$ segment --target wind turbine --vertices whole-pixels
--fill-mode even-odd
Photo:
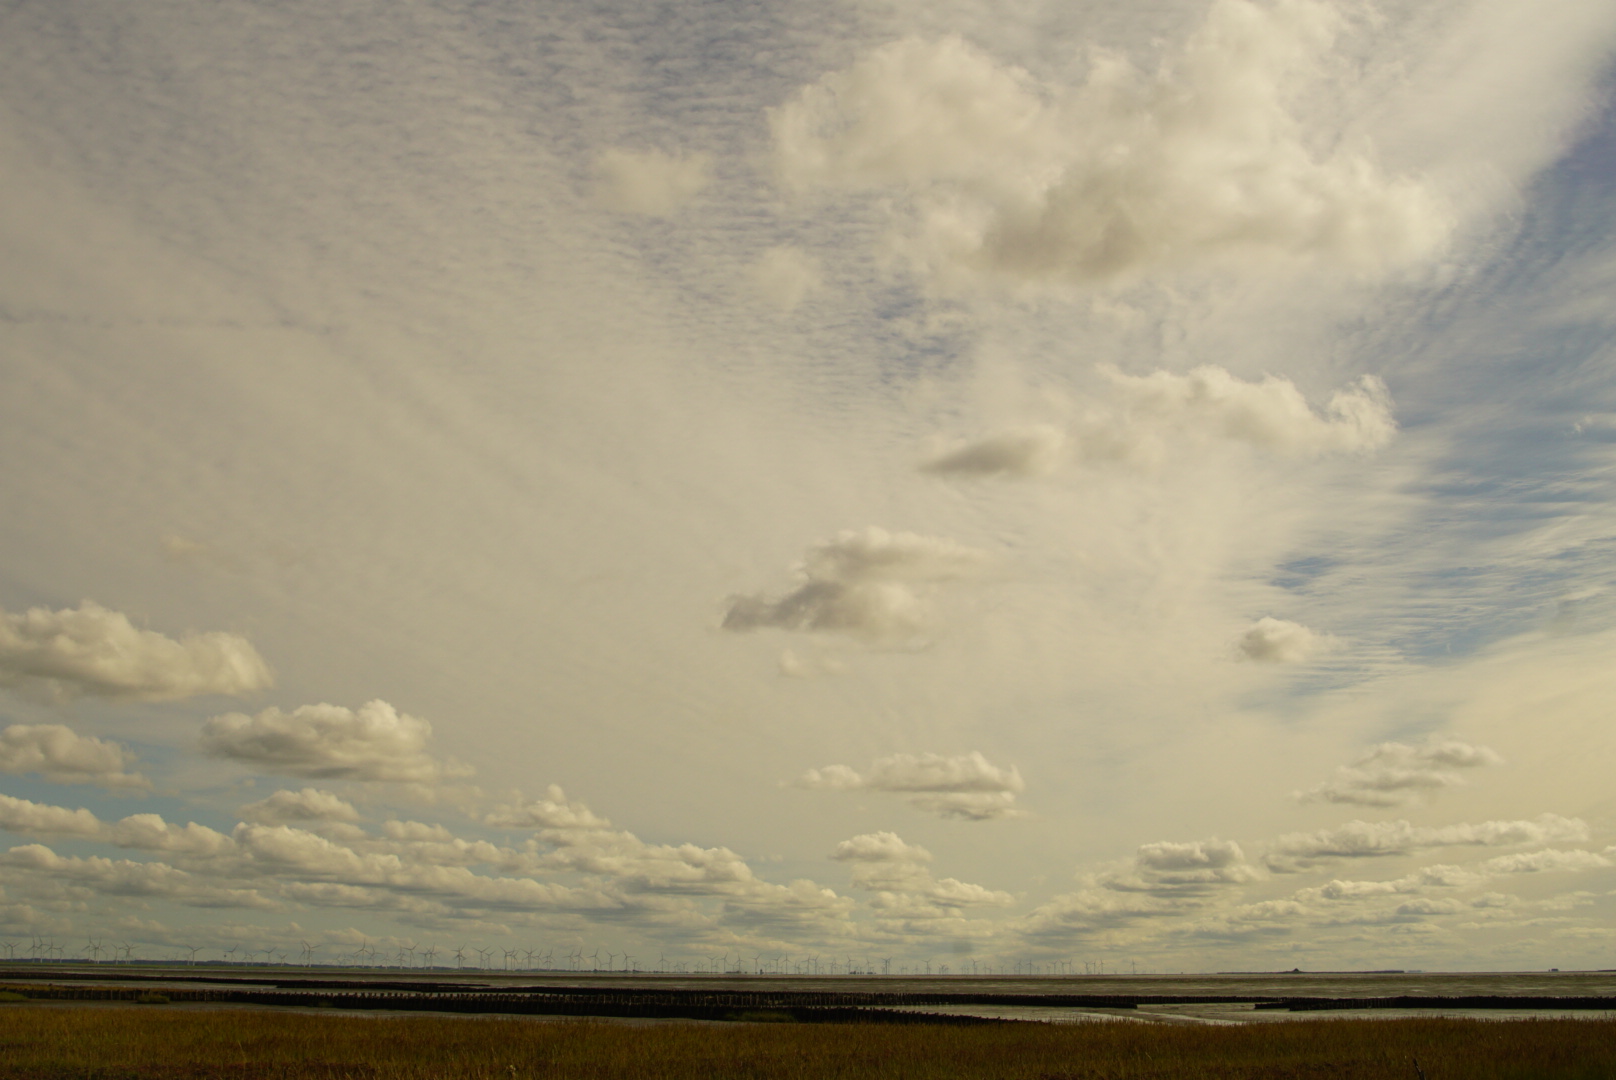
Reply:
[[[434,944],[426,948],[423,952],[427,967],[431,968],[435,967],[435,960],[438,950]]]
[[[466,951],[464,944],[455,950],[453,954],[456,964],[456,969],[462,969]]]
[[[494,951],[493,949],[477,948],[476,951],[479,957],[479,966],[482,970],[487,968],[488,958]]]

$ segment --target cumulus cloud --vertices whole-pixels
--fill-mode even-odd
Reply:
[[[910,242],[920,260],[953,274],[987,274],[1022,280],[1090,282],[1130,278],[1157,268],[1203,263],[1315,261],[1371,273],[1427,256],[1441,247],[1451,220],[1437,196],[1415,179],[1384,174],[1365,146],[1316,138],[1287,109],[1288,87],[1320,68],[1342,21],[1333,7],[1310,0],[1286,0],[1267,7],[1244,0],[1218,0],[1197,32],[1153,73],[1140,72],[1122,56],[1099,55],[1082,87],[1039,85],[1021,69],[1001,66],[959,37],[900,40],[866,54],[845,70],[828,74],[770,113],[778,178],[786,188],[899,188],[911,195]]]
[[[241,695],[269,686],[273,678],[267,664],[244,637],[221,632],[187,634],[176,640],[157,632],[135,628],[127,616],[86,600],[76,609],[50,610],[39,606],[17,615],[0,612],[0,684],[61,700],[86,695],[122,700],[163,701],[210,694]]]
[[[1135,377],[1101,365],[1104,387],[1079,416],[1063,428],[1047,424],[999,433],[954,446],[921,462],[920,471],[952,478],[994,477],[1017,478],[1050,474],[1064,463],[1156,466],[1175,447],[1194,451],[1211,441],[1239,444],[1279,458],[1310,458],[1372,451],[1386,444],[1396,433],[1390,396],[1381,380],[1367,375],[1334,392],[1321,409],[1314,409],[1291,380],[1273,375],[1247,381],[1216,365],[1204,365],[1182,374],[1162,370]]]
[[[519,798],[512,803],[498,806],[483,818],[485,823],[496,827],[515,828],[538,828],[550,830],[603,830],[612,828],[610,820],[595,814],[583,803],[570,800],[560,785],[549,785],[545,796],[528,801]]]
[[[843,764],[808,770],[796,783],[800,787],[822,790],[868,790],[904,794],[913,807],[947,818],[989,820],[1019,815],[1013,804],[1026,787],[1016,767],[1002,768],[993,765],[978,751],[951,757],[934,754],[913,755],[901,754],[879,759],[863,774]]]
[[[34,803],[28,800],[0,794],[0,829],[16,833],[47,835],[51,834],[93,837],[101,833],[103,826],[95,814],[84,808],[72,810],[62,807]]]
[[[1257,879],[1257,874],[1249,864],[1241,847],[1233,841],[1225,841],[1215,838],[1185,842],[1161,841],[1140,846],[1128,871],[1107,873],[1096,876],[1095,882],[1112,891],[1151,893],[1161,895],[1193,895],[1218,886],[1246,884]]]
[[[890,914],[900,912],[904,918],[933,918],[947,915],[950,909],[979,905],[1003,906],[1014,902],[1009,894],[951,878],[935,879],[927,868],[933,856],[922,846],[910,844],[893,832],[883,831],[856,836],[837,845],[831,855],[834,860],[851,864],[854,887],[879,893],[871,905]]]
[[[1245,659],[1264,663],[1287,664],[1305,661],[1319,650],[1323,640],[1320,635],[1305,626],[1294,622],[1265,616],[1252,625],[1238,641],[1239,655]]]
[[[279,790],[264,799],[240,807],[239,812],[244,820],[265,824],[279,824],[302,821],[337,822],[350,823],[359,821],[359,814],[351,804],[334,794],[306,786],[301,791]]]
[[[753,267],[753,281],[761,297],[785,312],[791,312],[805,299],[823,286],[820,266],[817,260],[799,248],[788,246],[770,248]]]
[[[385,701],[374,700],[355,710],[328,704],[301,706],[288,713],[273,707],[253,716],[233,712],[206,720],[200,744],[206,753],[277,773],[308,777],[432,784],[449,775],[463,775],[466,767],[441,763],[428,752],[433,734],[429,722],[404,714]]]
[[[1354,821],[1332,829],[1286,834],[1273,842],[1266,858],[1273,869],[1297,869],[1325,859],[1394,856],[1445,846],[1504,846],[1587,840],[1590,831],[1584,820],[1547,813],[1530,820],[1495,820],[1477,824],[1463,823],[1444,826],[1415,826],[1406,820],[1379,822]]]
[[[710,162],[705,154],[678,156],[656,151],[634,151],[611,147],[596,158],[598,181],[596,196],[601,205],[615,211],[652,216],[668,216],[690,203],[709,184]]]
[[[126,771],[134,756],[121,745],[89,736],[80,736],[64,725],[30,725],[14,724],[0,732],[0,772],[15,774],[35,773],[60,783],[93,783],[110,789],[151,787],[149,781],[140,773]]]
[[[1563,871],[1576,872],[1609,868],[1615,864],[1609,857],[1593,852],[1579,849],[1567,850],[1545,849],[1538,851],[1498,856],[1481,863],[1481,869],[1486,872],[1501,874],[1533,873]]]
[[[841,633],[874,643],[897,644],[912,641],[921,636],[931,620],[923,592],[939,584],[977,574],[989,559],[984,552],[945,539],[870,527],[862,532],[845,530],[834,539],[811,547],[796,569],[800,584],[790,592],[774,598],[758,594],[731,597],[721,626],[728,631],[746,631],[765,628]]]
[[[1418,745],[1390,742],[1377,745],[1352,764],[1338,768],[1331,779],[1309,790],[1294,794],[1301,801],[1322,801],[1373,806],[1395,806],[1415,801],[1422,795],[1464,783],[1459,770],[1501,764],[1502,758],[1492,750],[1451,740],[1433,739]]]

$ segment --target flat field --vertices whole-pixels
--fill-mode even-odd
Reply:
[[[749,1078],[955,1080],[1148,1080],[1174,1078],[1221,1080],[1512,1080],[1603,1080],[1616,1076],[1616,1020],[1475,1021],[1450,1019],[1330,1020],[1239,1026],[1177,1026],[1137,1024],[1011,1024],[956,1027],[763,1023],[634,1025],[593,1022],[425,1017],[360,1017],[185,1006],[79,1007],[36,1004],[0,1005],[0,1080],[134,1080],[138,1078],[297,1080],[468,1078],[511,1080],[531,1078],[670,1080]]]

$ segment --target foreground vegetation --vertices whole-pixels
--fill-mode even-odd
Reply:
[[[1233,1080],[1420,1080],[1579,1080],[1616,1077],[1616,1020],[1547,1020],[1502,1022],[1433,1019],[1293,1021],[1225,1027],[1112,1024],[944,1027],[767,1024],[621,1024],[423,1017],[354,1017],[186,1007],[64,1007],[11,1003],[0,1007],[0,1080],[179,1078],[183,1080],[321,1080],[414,1078],[708,1080],[719,1078],[1086,1080],[1194,1078]]]

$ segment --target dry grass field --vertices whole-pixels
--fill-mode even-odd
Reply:
[[[163,1078],[253,1080],[409,1080],[446,1077],[506,1080],[533,1078],[666,1080],[749,1078],[955,1080],[1145,1080],[1183,1077],[1213,1080],[1395,1080],[1604,1080],[1616,1076],[1616,1022],[1564,1020],[1497,1022],[1459,1020],[1305,1021],[1226,1027],[1102,1024],[1059,1026],[1028,1024],[952,1027],[764,1024],[624,1024],[418,1017],[378,1018],[186,1007],[65,1007],[10,1003],[0,1007],[0,1080],[49,1080]]]

